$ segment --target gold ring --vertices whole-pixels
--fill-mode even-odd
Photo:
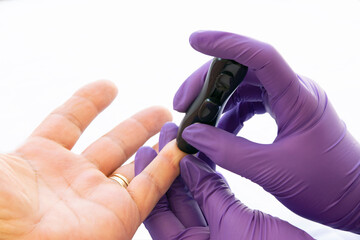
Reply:
[[[129,183],[128,179],[124,176],[120,174],[114,174],[110,177],[109,178],[115,181],[121,185],[122,187],[127,188],[129,184]]]

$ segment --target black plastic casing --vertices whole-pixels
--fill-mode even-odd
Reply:
[[[189,154],[194,154],[198,152],[198,150],[186,142],[182,137],[183,130],[190,125],[196,123],[201,123],[209,125],[216,126],[224,108],[228,100],[243,80],[247,72],[247,67],[232,60],[218,58],[214,58],[211,64],[202,89],[198,96],[188,109],[185,116],[180,124],[177,136],[177,144],[180,150]]]

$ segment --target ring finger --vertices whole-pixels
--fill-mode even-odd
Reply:
[[[165,109],[161,107],[151,107],[138,113],[121,123],[108,133],[96,141],[81,154],[97,166],[99,170],[103,172],[107,176],[120,166],[137,151],[137,149],[141,146],[151,137],[160,131],[161,128],[164,123],[171,120],[171,114]]]

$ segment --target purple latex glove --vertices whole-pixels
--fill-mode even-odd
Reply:
[[[183,133],[183,138],[206,155],[218,165],[249,179],[261,186],[294,212],[306,218],[340,229],[360,233],[360,146],[347,130],[345,124],[340,120],[323,90],[310,79],[296,75],[275,49],[271,45],[242,36],[230,33],[213,31],[194,32],[190,38],[190,43],[194,49],[212,56],[234,60],[249,67],[248,73],[243,83],[230,99],[225,109],[226,112],[219,123],[219,128],[198,124],[190,125]],[[272,144],[258,144],[243,138],[235,136],[247,120],[257,113],[263,113],[267,111],[272,115],[278,125],[278,135]],[[186,80],[175,95],[174,109],[184,113],[200,91],[209,65],[205,64]]]
[[[144,222],[145,226],[148,230],[153,239],[184,239],[190,236],[195,236],[197,237],[192,239],[209,239],[209,230],[206,228],[207,224],[205,219],[196,201],[192,197],[189,191],[180,177],[177,177],[166,194],[162,197]],[[135,175],[139,174],[157,155],[156,151],[150,147],[141,147],[135,155]],[[159,145],[159,151],[170,141],[176,137],[178,127],[173,123],[166,123],[162,128],[160,132]]]
[[[233,195],[224,179],[217,173],[204,161],[190,155],[180,161],[181,177],[177,178],[167,193],[159,202],[145,221],[144,224],[149,231],[153,239],[167,240],[176,239],[192,239],[196,240],[207,239],[218,239],[275,240],[286,240],[290,239],[299,240],[306,240],[313,239],[308,234],[284,221],[261,212],[249,209],[238,200]],[[135,174],[139,174],[156,156],[156,151],[148,147],[144,147],[139,149],[135,157]],[[160,133],[159,148],[161,148],[169,141],[176,137],[177,132],[177,128],[175,124],[168,123],[162,129]]]

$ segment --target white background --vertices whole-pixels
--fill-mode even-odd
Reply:
[[[119,95],[112,105],[100,115],[86,131],[74,149],[78,153],[98,137],[135,112],[152,105],[162,105],[172,109],[172,99],[177,89],[189,74],[210,58],[195,51],[188,45],[188,37],[192,32],[200,29],[225,30],[249,36],[273,44],[296,71],[317,81],[327,92],[331,101],[354,136],[360,140],[359,90],[360,72],[360,0],[303,1],[285,0],[268,1],[264,0],[211,1],[207,0],[160,1],[84,0],[0,0],[0,151],[7,152],[19,145],[49,112],[64,101],[80,86],[98,79],[108,79],[114,81],[119,89]],[[360,239],[359,236],[330,229],[303,219],[290,212],[259,187],[240,177],[222,170],[236,195],[247,205],[280,217],[305,230],[318,239]],[[275,138],[276,128],[274,121],[267,115],[252,118],[240,134],[258,142],[269,143]],[[143,225],[133,239],[151,239]],[[179,123],[183,115],[174,112],[174,122]],[[149,144],[156,143],[154,138]]]

